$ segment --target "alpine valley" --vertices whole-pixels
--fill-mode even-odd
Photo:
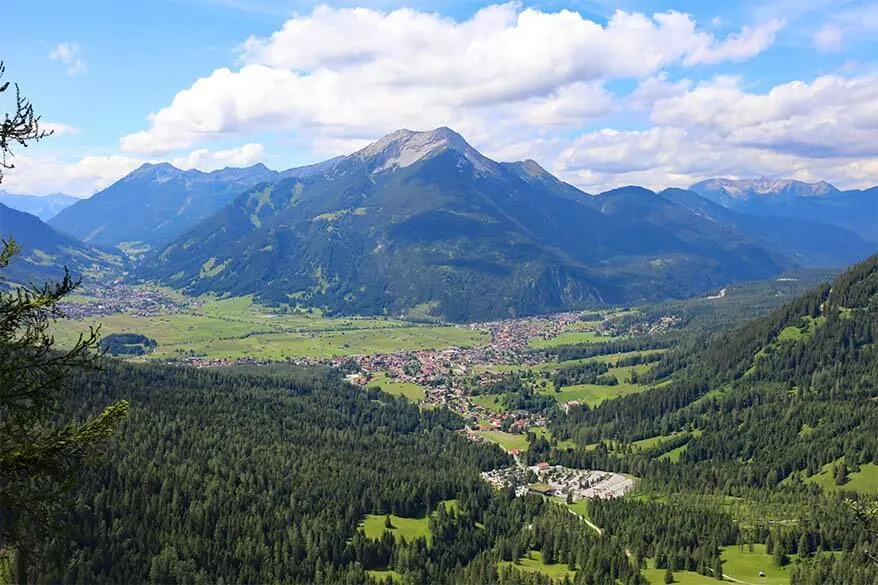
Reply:
[[[557,179],[532,160],[500,164],[482,155],[451,129],[440,128],[430,132],[397,131],[355,153],[310,166],[276,173],[261,165],[211,172],[181,171],[168,164],[144,165],[108,188],[69,207],[50,220],[50,225],[95,246],[115,247],[136,263],[129,278],[156,281],[191,293],[252,294],[264,303],[315,306],[337,314],[406,314],[414,310],[457,322],[595,306],[629,304],[690,297],[732,282],[765,278],[794,267],[841,267],[866,256],[877,247],[862,213],[838,211],[846,219],[825,223],[820,212],[765,215],[761,210],[739,209],[734,197],[702,197],[692,191],[670,190],[659,193],[631,186],[591,196]],[[867,207],[874,193],[840,195],[827,187],[825,195]],[[783,198],[806,199],[786,190]]]

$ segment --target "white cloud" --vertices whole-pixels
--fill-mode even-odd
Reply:
[[[693,65],[745,59],[767,48],[783,23],[775,19],[723,39],[698,30],[691,17],[674,11],[651,16],[617,11],[604,27],[573,11],[545,12],[510,4],[485,7],[464,23],[406,8],[390,11],[317,7],[310,15],[294,17],[268,38],[249,38],[241,48],[243,67],[238,71],[219,69],[177,94],[170,105],[149,116],[150,128],[121,138],[121,146],[126,151],[152,153],[187,147],[214,136],[267,130],[302,130],[319,142],[373,138],[399,127],[423,128],[447,125],[463,131],[497,125],[521,127],[526,122],[580,127],[584,119],[607,112],[609,99],[600,83],[606,79],[650,77],[672,62]]]
[[[205,149],[198,149],[185,156],[172,159],[171,164],[181,169],[196,169],[207,172],[227,167],[246,167],[260,161],[263,157],[264,147],[260,144],[250,143],[243,146],[226,150],[212,151]]]
[[[704,83],[683,94],[656,100],[650,117],[655,124],[681,127],[696,127],[714,133],[717,138],[737,145],[761,148],[816,158],[831,157],[878,156],[878,142],[875,138],[878,127],[878,77],[847,78],[834,75],[820,76],[810,84],[798,81],[777,85],[765,94],[748,93],[740,88],[741,79],[732,77],[720,77],[708,83]]]
[[[732,35],[722,41],[718,41],[703,32],[697,36],[702,41],[698,47],[688,53],[684,60],[684,64],[690,65],[699,64],[715,64],[726,61],[740,62],[749,59],[763,51],[773,44],[777,34],[786,24],[786,20],[775,18],[755,27],[744,26],[739,34]]]
[[[78,134],[81,130],[74,126],[68,124],[52,122],[46,122],[40,121],[39,126],[42,131],[52,132],[53,136],[59,136],[67,134]]]
[[[146,162],[157,163],[161,160],[119,155],[89,155],[74,161],[66,161],[47,156],[35,157],[20,155],[14,158],[15,167],[4,172],[2,188],[10,192],[41,195],[59,192],[82,197],[87,197],[115,182]],[[225,167],[240,167],[252,165],[260,160],[264,152],[263,145],[252,143],[229,149],[216,151],[201,149],[173,158],[170,162],[181,169],[198,169],[206,172]]]
[[[813,44],[821,51],[826,52],[839,51],[842,47],[844,33],[838,26],[831,24],[826,24],[817,31],[813,37]]]
[[[49,54],[50,59],[59,61],[66,66],[66,73],[71,76],[86,72],[86,67],[84,62],[80,56],[81,50],[78,44],[70,42],[62,42],[57,45]]]
[[[878,184],[878,145],[874,140],[878,127],[878,77],[845,78],[837,76],[822,76],[810,83],[796,82],[779,85],[762,94],[744,92],[739,78],[724,77],[681,91],[659,78],[646,80],[644,92],[659,95],[650,111],[655,127],[640,131],[606,130],[584,133],[562,149],[555,161],[554,170],[567,180],[592,191],[628,184],[639,184],[656,188],[687,185],[701,179],[718,176],[756,177],[760,176],[787,177],[808,181],[828,180],[842,187],[862,187]]]
[[[143,163],[141,159],[119,155],[99,156],[86,156],[75,162],[68,162],[46,157],[32,157],[20,155],[15,158],[15,168],[8,171],[4,176],[3,188],[11,192],[38,195],[60,192],[77,196],[88,196],[99,190],[108,186]]]

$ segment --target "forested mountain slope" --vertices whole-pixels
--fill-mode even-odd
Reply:
[[[595,408],[575,407],[549,424],[554,437],[584,445],[599,443],[594,449],[544,449],[527,453],[532,460],[543,457],[572,466],[626,471],[645,478],[643,485],[662,493],[704,494],[750,500],[770,499],[799,515],[776,526],[762,525],[760,538],[782,543],[788,552],[804,547],[806,555],[819,549],[851,551],[840,560],[825,559],[820,562],[835,568],[822,572],[804,566],[799,583],[815,583],[814,574],[837,575],[825,583],[873,585],[874,566],[862,553],[863,548],[875,550],[878,544],[854,523],[853,519],[833,498],[836,490],[845,491],[848,478],[859,473],[872,473],[878,459],[878,258],[874,256],[767,316],[720,337],[701,350],[692,344],[668,353],[650,373],[652,380],[670,377],[667,385],[601,404]],[[631,449],[633,440],[657,438],[649,449]],[[828,490],[820,475],[832,468],[835,490]],[[835,511],[818,518],[808,510],[830,509],[835,502]],[[868,494],[850,493],[853,498],[869,498]]]
[[[89,275],[105,275],[121,269],[123,265],[121,257],[86,244],[55,230],[35,216],[9,207],[0,202],[0,239],[14,239],[21,250],[20,254],[13,258],[9,266],[4,272],[4,276],[12,282],[25,283],[31,282],[40,285],[49,280],[56,280],[63,276],[64,265],[76,276]]]
[[[430,305],[437,314],[454,321],[552,311],[591,304],[624,303],[692,295],[728,281],[767,277],[794,263],[754,242],[748,235],[704,218],[648,190],[631,187],[591,197],[562,182],[531,161],[501,164],[482,156],[453,131],[443,128],[430,132],[399,131],[335,163],[324,173],[256,187],[163,249],[141,269],[140,276],[196,292],[253,293],[270,302],[299,302],[350,314],[398,313],[419,305]]]
[[[201,370],[111,363],[101,372],[78,376],[70,408],[87,412],[122,397],[130,401],[131,414],[107,450],[102,466],[84,471],[71,505],[65,507],[66,534],[40,544],[38,565],[30,574],[34,582],[129,583],[367,583],[367,571],[392,569],[409,583],[516,583],[536,585],[536,577],[501,567],[501,561],[521,557],[531,548],[554,551],[577,570],[576,583],[646,585],[617,540],[601,538],[565,510],[538,497],[515,498],[494,492],[478,475],[479,471],[509,464],[511,459],[495,446],[471,442],[456,432],[463,423],[448,410],[422,410],[405,399],[345,384],[337,371],[284,367]],[[422,519],[431,537],[395,540],[390,531],[380,538],[367,538],[357,525],[369,514]]]

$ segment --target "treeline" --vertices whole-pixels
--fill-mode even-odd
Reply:
[[[551,377],[553,386],[557,392],[561,387],[566,386],[582,384],[592,384],[612,386],[618,384],[618,381],[614,375],[608,374],[609,368],[605,362],[589,362],[561,368],[553,373]]]

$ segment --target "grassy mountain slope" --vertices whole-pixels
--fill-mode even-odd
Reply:
[[[120,257],[83,243],[65,234],[60,233],[41,221],[36,216],[16,210],[0,203],[0,239],[14,239],[21,249],[21,253],[16,256],[4,272],[4,277],[12,282],[40,284],[48,280],[54,280],[63,275],[63,268],[65,264],[75,275],[96,276],[106,275],[122,268],[122,261]]]
[[[353,313],[396,313],[427,302],[446,318],[461,320],[542,312],[590,304],[617,303],[690,295],[736,279],[766,277],[791,264],[733,229],[725,229],[650,191],[630,187],[593,198],[555,178],[531,161],[501,164],[485,158],[447,128],[428,133],[398,132],[332,165],[325,173],[255,187],[166,247],[140,273],[195,292],[254,293],[271,302],[301,302]]]

